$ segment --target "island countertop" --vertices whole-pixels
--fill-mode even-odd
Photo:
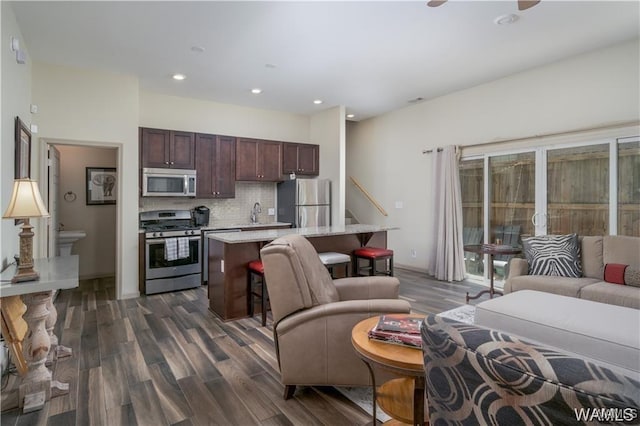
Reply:
[[[363,224],[350,224],[350,225],[276,229],[246,230],[239,232],[224,232],[207,234],[204,243],[208,248],[208,256],[204,261],[208,263],[208,274],[207,278],[209,305],[211,311],[225,321],[247,318],[250,314],[252,302],[254,314],[261,309],[260,303],[255,303],[248,289],[248,272],[247,265],[252,261],[260,259],[260,250],[268,243],[278,238],[288,235],[300,235],[306,237],[317,252],[335,252],[350,255],[355,249],[365,246],[387,248],[387,231],[397,229],[397,227]],[[338,271],[339,277],[348,276],[348,266],[345,271]]]
[[[352,224],[350,225],[343,225],[316,227],[295,228],[277,229],[221,233],[208,234],[207,238],[230,244],[234,244],[256,242],[268,242],[286,235],[295,234],[301,235],[305,237],[323,237],[341,235],[361,234],[381,232],[400,228],[387,226],[360,224]]]

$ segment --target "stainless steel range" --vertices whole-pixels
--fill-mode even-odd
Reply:
[[[158,210],[154,211],[141,212],[139,216],[140,226],[145,232],[145,294],[151,294],[197,287],[201,284],[201,230],[193,225],[190,210]]]

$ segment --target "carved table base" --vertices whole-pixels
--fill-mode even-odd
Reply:
[[[68,357],[72,355],[72,349],[63,345],[59,345],[58,338],[54,333],[53,330],[57,321],[57,310],[53,302],[54,291],[53,290],[47,303],[47,307],[49,314],[45,321],[46,328],[50,338],[50,349],[46,363],[49,367],[56,360],[60,358]]]
[[[27,307],[27,311],[21,315],[26,324],[22,324],[22,345],[19,362],[23,367],[20,376],[9,375],[8,380],[0,395],[1,411],[22,407],[27,411],[39,409],[51,398],[68,391],[69,385],[52,380],[52,373],[45,365],[50,352],[54,353],[52,361],[65,354],[70,354],[70,351],[58,345],[54,330],[57,317],[57,313],[51,299],[52,291],[76,288],[78,284],[79,256],[75,255],[48,258],[33,259],[33,268],[39,272],[40,279],[35,281],[26,281],[16,284],[12,283],[16,272],[15,268],[8,268],[0,273],[3,282],[2,297],[20,296]]]
[[[52,372],[45,366],[51,347],[51,341],[50,334],[55,336],[52,331],[58,315],[54,307],[51,311],[47,308],[53,306],[51,300],[52,292],[50,291],[22,295],[23,301],[28,308],[23,317],[29,327],[23,346],[23,352],[28,369],[19,387],[18,405],[23,408],[24,413],[41,409],[52,396],[68,393],[69,385],[52,379]],[[52,322],[50,317],[54,317]]]

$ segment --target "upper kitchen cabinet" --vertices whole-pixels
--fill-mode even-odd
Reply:
[[[142,167],[151,168],[195,169],[195,140],[194,133],[159,129],[141,128],[140,131],[141,159]]]
[[[196,167],[197,175],[196,198],[235,198],[236,161],[236,137],[220,136],[204,134],[195,134]]]
[[[295,173],[301,175],[310,175],[315,176],[319,175],[319,145],[291,143],[283,143],[283,173],[286,175],[291,173]]]
[[[243,138],[238,138],[236,145],[236,180],[241,181],[281,181],[282,161],[282,143],[278,142]]]

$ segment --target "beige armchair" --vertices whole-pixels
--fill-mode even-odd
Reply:
[[[261,252],[273,318],[274,337],[282,382],[285,387],[284,399],[291,398],[297,385],[364,386],[371,384],[368,370],[356,354],[351,343],[351,330],[360,320],[385,313],[410,313],[410,304],[406,301],[398,299],[399,281],[392,277],[359,277],[333,280],[310,242],[303,237],[293,234],[276,240],[264,247]]]

